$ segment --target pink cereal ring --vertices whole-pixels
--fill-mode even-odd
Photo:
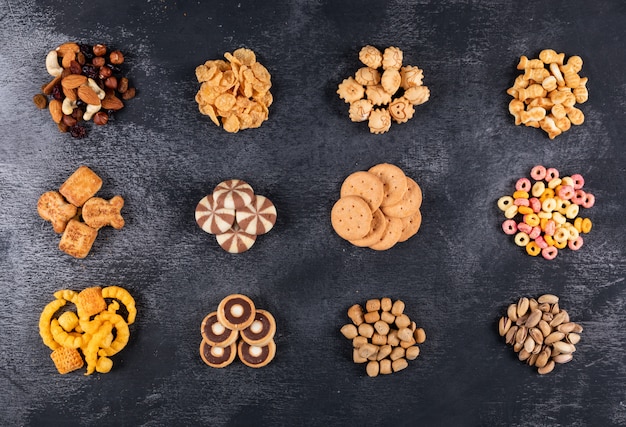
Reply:
[[[518,198],[514,200],[514,205],[519,206],[529,206],[529,200],[527,199],[522,198]]]
[[[540,247],[538,248],[544,249],[548,247],[548,245],[547,243],[542,236],[537,236],[539,237],[535,238],[535,243]]]
[[[534,197],[533,197],[529,199],[529,205],[533,211],[535,213],[539,213],[541,210],[541,203],[538,198]]]
[[[571,200],[574,203],[581,206],[586,199],[586,192],[581,189],[577,189],[576,191],[575,189],[575,193]]]
[[[516,190],[521,191],[530,192],[532,187],[530,180],[524,177],[525,178],[521,178],[517,181],[515,186]]]
[[[554,259],[557,255],[558,254],[558,250],[556,247],[552,246],[545,247],[547,248],[542,249],[541,254],[545,259],[550,260]]]
[[[544,166],[538,165],[534,167],[533,167],[530,173],[530,175],[534,180],[539,181],[544,179],[546,175],[546,169]]]
[[[582,246],[583,245],[583,241],[582,237],[578,236],[579,237],[574,240],[569,240],[568,242],[568,246],[571,250],[575,251],[579,250]]]
[[[527,234],[528,234],[532,231],[532,227],[526,223],[524,222],[519,222],[517,225],[517,229]]]
[[[559,171],[555,168],[548,168],[546,171],[545,180],[548,182],[552,181],[554,179],[558,179],[559,177]]]
[[[579,174],[578,174],[571,175],[571,177],[574,182],[574,186],[573,184],[575,190],[582,189],[582,186],[583,188],[585,182],[583,176]]]
[[[575,191],[574,187],[567,185],[564,185],[560,186],[557,192],[558,197],[563,200],[570,200],[575,195]]]
[[[532,226],[532,231],[529,233],[528,234],[529,238],[534,240],[535,239],[541,235],[541,228],[538,226],[534,226],[533,228]]]
[[[551,219],[546,222],[546,223],[544,231],[546,235],[551,236],[553,236],[556,230],[556,222],[553,220]]]
[[[595,197],[594,195],[590,193],[586,193],[585,197],[582,203],[582,206],[585,208],[591,208],[595,203]]]
[[[517,231],[517,225],[515,221],[511,219],[507,220],[505,220],[502,224],[502,228],[505,234],[510,235],[514,235]]]

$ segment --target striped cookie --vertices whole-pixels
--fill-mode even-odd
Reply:
[[[213,195],[216,205],[221,207],[225,207],[228,209],[240,209],[250,204],[254,196],[254,192],[251,186],[242,180],[236,179],[232,179],[221,182],[217,185],[213,191]]]
[[[269,199],[261,195],[256,195],[250,204],[236,211],[236,220],[241,230],[249,234],[260,235],[269,232],[273,227],[276,221],[277,213],[275,206]]]
[[[223,249],[230,253],[241,253],[246,251],[254,245],[256,239],[256,235],[247,233],[240,229],[236,221],[231,228],[222,234],[216,234],[216,240]]]
[[[213,195],[208,195],[201,199],[196,208],[195,213],[195,218],[197,223],[202,229],[204,231],[211,234],[220,234],[225,232],[231,228],[235,220],[235,210],[224,207],[216,207]]]

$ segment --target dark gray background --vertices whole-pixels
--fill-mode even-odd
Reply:
[[[0,425],[431,425],[454,426],[535,425],[602,426],[626,424],[625,348],[626,330],[624,175],[626,2],[620,1],[287,1],[179,2],[160,0],[99,2],[8,0],[0,2],[0,297],[3,307],[0,313]],[[48,113],[37,110],[30,99],[49,78],[43,65],[47,51],[68,40],[117,46],[126,56],[125,70],[139,92],[110,126],[92,129],[88,139],[76,140],[58,132]],[[84,370],[59,376],[38,334],[38,315],[57,289],[120,285],[134,293],[139,311],[128,346],[116,357],[110,374],[83,376]],[[502,218],[495,202],[537,163],[555,167],[565,174],[582,173],[598,202],[587,214],[595,223],[580,252],[564,251],[553,262],[527,256],[499,229]],[[328,215],[346,175],[382,162],[395,163],[423,186],[423,228],[414,238],[383,253],[354,247],[334,235]],[[384,135],[370,135],[365,124],[350,123],[346,105],[335,94],[337,85],[359,68],[358,51],[364,44],[401,47],[406,63],[422,67],[432,96],[407,124],[395,125]],[[586,122],[552,141],[540,130],[515,126],[506,106],[519,55],[535,57],[544,47],[583,57],[590,97],[581,107]],[[229,135],[197,111],[195,66],[240,47],[252,48],[272,75],[274,101],[263,127]],[[338,333],[350,305],[383,295],[405,300],[409,316],[428,332],[420,357],[399,374],[371,379],[351,359],[351,344]],[[59,238],[36,212],[37,197],[57,187],[81,164],[88,165],[104,179],[101,197],[124,196],[126,225],[123,230],[103,229],[87,259],[75,260],[57,250]],[[561,304],[585,329],[573,361],[542,377],[520,362],[497,334],[497,321],[511,301],[547,292],[561,296]],[[200,322],[225,295],[243,292],[278,318],[277,356],[269,366],[255,371],[237,362],[223,371],[205,367],[198,354]],[[230,256],[194,224],[194,207],[220,180],[237,177],[276,203],[279,214],[275,228],[245,254]]]

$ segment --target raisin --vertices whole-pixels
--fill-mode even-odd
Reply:
[[[93,48],[89,45],[85,44],[81,44],[79,45],[80,49],[80,52],[83,54],[86,59],[90,60],[94,57],[92,49]]]
[[[74,125],[69,128],[70,135],[75,138],[80,139],[84,138],[86,135],[86,129],[82,126],[78,125]]]
[[[61,86],[59,83],[52,88],[52,97],[56,100],[62,101],[64,97]]]
[[[94,79],[98,77],[98,73],[97,68],[91,65],[84,65],[82,68],[82,72],[86,77]]]

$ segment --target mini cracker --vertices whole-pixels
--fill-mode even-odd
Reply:
[[[85,289],[78,293],[76,304],[78,315],[80,319],[88,318],[107,309],[107,305],[102,293],[102,289],[99,287],[91,287]]]
[[[339,199],[332,208],[331,215],[331,222],[334,230],[339,236],[347,240],[359,239],[364,237],[369,232],[372,219],[372,213],[368,204],[365,200],[357,196],[347,196]]]
[[[77,207],[81,207],[85,202],[96,194],[100,189],[102,185],[102,180],[98,175],[86,166],[80,166],[60,187],[59,192],[71,203]]]
[[[120,212],[124,205],[124,199],[119,195],[107,200],[97,197],[93,197],[86,201],[82,208],[82,216],[85,223],[96,230],[105,226],[109,225],[116,229],[121,229],[126,224]]]
[[[407,240],[418,232],[422,222],[422,217],[421,212],[419,209],[416,213],[411,216],[402,219],[403,228],[402,233],[397,243],[403,242]]]
[[[346,178],[343,183],[340,192],[340,197],[353,196],[358,196],[364,199],[368,204],[372,212],[376,211],[380,206],[384,197],[384,186],[382,181],[374,174],[364,171],[359,171],[353,173]]]
[[[386,163],[376,165],[369,169],[369,172],[372,173],[380,178],[384,185],[385,196],[381,205],[383,207],[393,205],[400,202],[407,189],[407,183],[406,176],[400,168],[394,165]]]
[[[62,233],[65,229],[69,220],[76,216],[77,212],[77,207],[67,202],[60,193],[55,191],[49,191],[40,196],[37,206],[38,212],[41,218],[51,223],[55,232]]]
[[[360,247],[368,247],[380,241],[384,233],[387,224],[387,220],[385,216],[379,208],[373,214],[373,218],[371,223],[370,230],[367,235],[360,239],[354,239],[349,241],[354,245]]]
[[[390,217],[386,217],[387,223],[385,230],[382,236],[379,241],[374,244],[369,246],[369,248],[379,251],[390,249],[392,247],[398,242],[400,237],[402,233],[402,220],[399,218]]]
[[[85,258],[89,253],[98,233],[98,231],[79,221],[72,218],[68,223],[59,243],[59,249],[67,254],[76,258]]]
[[[70,348],[60,347],[52,352],[50,356],[54,363],[57,369],[60,374],[66,374],[75,370],[82,368],[84,364],[84,362],[79,352],[74,348]]]
[[[421,206],[422,200],[422,191],[418,184],[411,178],[407,177],[407,189],[401,200],[396,204],[383,207],[382,210],[385,215],[394,217],[403,218],[411,216],[417,212]]]

